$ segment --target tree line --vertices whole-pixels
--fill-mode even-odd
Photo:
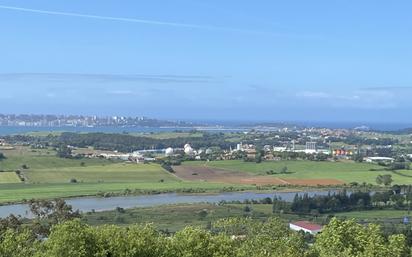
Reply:
[[[302,232],[296,232],[289,229],[286,223],[278,218],[269,218],[265,220],[253,220],[249,218],[230,218],[218,220],[211,224],[209,229],[189,226],[173,234],[161,232],[152,225],[132,225],[127,227],[110,225],[92,227],[82,222],[81,216],[62,200],[48,201],[38,201],[32,200],[27,203],[34,218],[30,220],[25,220],[19,217],[11,216],[5,219],[0,219],[0,256],[9,257],[148,257],[270,257],[330,257],[334,256],[345,257],[403,257],[410,256],[411,249],[407,245],[406,237],[401,234],[385,235],[378,225],[370,224],[366,226],[358,224],[353,220],[344,220],[332,219],[319,235],[315,236],[313,243],[309,244],[305,241],[306,235]],[[271,202],[270,198],[261,202],[266,204]]]
[[[171,235],[162,234],[153,225],[134,225],[126,227],[107,225],[94,227],[84,224],[78,219],[61,222],[53,226],[46,240],[41,240],[29,229],[24,227],[16,228],[9,228],[0,234],[0,256],[11,257],[330,257],[334,256],[345,257],[403,257],[410,256],[410,250],[406,245],[404,235],[397,234],[385,237],[378,225],[371,224],[366,226],[361,225],[352,220],[345,221],[333,219],[315,239],[313,245],[305,244],[304,233],[292,231],[280,220],[276,218],[270,218],[265,221],[255,221],[248,218],[230,218],[214,222],[211,230],[189,226]]]
[[[142,149],[164,149],[168,147],[181,148],[185,143],[190,143],[192,147],[196,148],[217,146],[221,148],[227,149],[234,143],[227,142],[224,140],[224,136],[219,133],[205,133],[200,137],[182,137],[161,139],[123,134],[90,133],[84,134],[67,132],[60,134],[62,135],[54,139],[57,141],[55,143],[70,145],[78,147],[86,147],[91,146],[97,149],[108,150],[115,150],[123,152],[130,152]]]

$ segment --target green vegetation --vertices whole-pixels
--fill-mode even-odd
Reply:
[[[171,235],[160,232],[150,225],[135,225],[126,227],[112,226],[103,226],[93,227],[85,224],[77,219],[59,222],[51,228],[47,240],[38,240],[32,230],[20,226],[7,228],[2,231],[0,239],[0,256],[15,257],[80,257],[103,256],[146,257],[150,256],[157,257],[250,257],[330,257],[334,256],[345,257],[405,257],[410,256],[410,250],[407,246],[405,236],[400,234],[394,234],[386,238],[382,233],[379,226],[372,224],[367,226],[359,225],[352,220],[344,221],[333,219],[324,229],[322,233],[315,237],[313,244],[306,244],[305,235],[290,230],[285,223],[278,219],[271,218],[262,222],[244,218],[231,218],[217,221],[211,224],[212,232],[201,228],[189,226]]]
[[[149,133],[134,133],[131,135],[150,137],[148,138],[159,139],[167,139],[184,138],[197,137],[201,138],[203,135],[203,133],[202,132],[194,131],[188,132],[169,132]]]
[[[0,202],[11,201],[18,201],[23,199],[38,198],[69,197],[87,195],[95,195],[101,192],[112,192],[119,195],[127,189],[132,192],[151,191],[169,192],[178,190],[183,191],[218,191],[226,187],[232,187],[236,189],[256,189],[255,186],[201,182],[192,182],[182,181],[173,174],[165,170],[158,164],[130,164],[111,161],[96,158],[92,159],[86,158],[80,159],[58,158],[55,151],[49,148],[43,149],[33,149],[29,147],[18,146],[13,150],[7,150],[6,158],[0,162],[0,169],[7,172],[0,172],[0,182],[4,183],[0,189]],[[365,182],[376,184],[375,180],[378,175],[391,174],[395,183],[412,183],[412,177],[406,177],[385,170],[370,171],[384,168],[374,164],[358,163],[348,161],[342,162],[285,161],[262,162],[260,163],[232,160],[226,161],[199,162],[197,161],[185,162],[181,165],[198,166],[206,165],[213,168],[219,168],[244,172],[256,175],[266,175],[271,174],[276,177],[285,178],[311,179],[322,178],[333,178],[340,179],[348,183],[355,181],[360,183]],[[20,171],[22,177],[25,181],[19,184],[9,184],[21,182],[14,171]],[[409,171],[401,171],[406,174]]]
[[[252,162],[246,162],[239,160],[227,160],[225,161],[221,161],[199,162],[201,161],[184,162],[183,165],[192,166],[204,166],[229,170],[246,172],[251,174],[260,175],[267,175],[271,171],[276,172],[275,177],[283,178],[306,179],[338,179],[347,183],[356,182],[360,183],[364,182],[374,184],[376,184],[376,177],[379,175],[383,175],[387,174],[392,175],[393,183],[396,184],[412,184],[412,178],[401,176],[389,171],[384,170],[381,166],[375,164],[365,163],[359,163],[351,161],[324,162],[318,161],[319,162],[305,160],[277,161],[270,161],[258,163]],[[287,166],[287,173],[282,173],[283,168]]]
[[[8,171],[12,171],[21,170],[23,165],[27,165],[30,170],[45,169],[49,169],[53,168],[56,169],[64,167],[80,167],[81,162],[85,162],[86,166],[100,165],[107,164],[112,164],[114,162],[100,159],[81,159],[83,160],[76,159],[58,158],[55,151],[51,149],[32,149],[29,147],[22,146],[18,146],[13,150],[4,151],[7,153],[7,159],[3,160],[0,164],[0,170]]]
[[[92,225],[101,225],[108,224],[123,225],[153,223],[157,229],[164,231],[175,232],[189,225],[198,226],[205,228],[209,227],[211,223],[219,219],[231,217],[242,217],[245,213],[243,209],[245,205],[241,204],[235,205],[236,204],[219,205],[205,204],[188,204],[170,205],[154,207],[128,209],[120,211],[116,210],[103,212],[89,213],[84,214],[84,221]],[[253,211],[250,216],[254,217],[263,217],[265,215],[259,211]],[[271,205],[261,205],[270,209]]]
[[[391,209],[389,210],[378,210],[360,211],[356,211],[337,213],[335,215],[336,217],[347,218],[353,218],[360,221],[382,221],[386,219],[400,219],[404,217],[405,216],[410,216],[411,214],[406,210],[395,210]]]
[[[147,193],[176,192],[194,193],[197,192],[218,192],[227,187],[234,186],[229,184],[200,182],[182,182],[178,181],[174,182],[163,182],[159,181],[154,183],[137,182],[107,183],[71,183],[68,180],[67,183],[59,184],[58,183],[52,184],[42,183],[44,184],[5,184],[0,187],[0,202],[11,202],[34,198],[39,199],[49,199],[59,197],[70,197],[92,195],[106,195],[132,193],[140,194]],[[257,188],[253,186],[236,186],[236,189],[243,190],[252,190]]]
[[[90,166],[90,164],[81,165],[76,163],[78,167],[67,167],[53,168],[29,170],[24,172],[27,178],[30,183],[60,183],[69,182],[70,178],[74,178],[79,182],[97,182],[101,183],[106,182],[119,182],[156,183],[162,180],[165,182],[174,182],[179,181],[177,178],[166,172],[157,164],[129,164],[123,163],[95,166]]]
[[[20,201],[24,199],[39,198],[39,199],[61,197],[67,197],[102,194],[107,193],[122,194],[126,191],[131,193],[152,192],[168,192],[172,191],[189,192],[218,191],[225,187],[229,187],[234,185],[203,182],[188,182],[182,181],[162,168],[159,164],[142,164],[122,163],[99,159],[78,159],[58,158],[55,151],[51,149],[32,149],[28,147],[19,146],[12,150],[7,151],[7,159],[0,161],[0,170],[10,172],[0,172],[0,182],[8,182],[0,187],[0,202]],[[21,183],[14,171],[19,171],[26,182]],[[254,186],[235,185],[239,189],[254,189]]]
[[[231,143],[225,141],[224,136],[218,133],[208,134],[203,134],[200,136],[196,133],[192,134],[188,137],[175,137],[163,139],[154,138],[146,136],[138,136],[126,134],[89,133],[88,134],[64,132],[60,136],[46,139],[46,141],[52,145],[70,145],[81,148],[86,147],[91,147],[102,150],[116,150],[122,152],[131,152],[137,149],[149,149],[153,148],[158,149],[164,149],[168,147],[178,148],[181,147],[188,142],[190,142],[193,148],[216,146],[227,149],[231,146]],[[30,137],[27,142],[31,142],[33,141]]]
[[[19,178],[15,172],[0,172],[0,184],[11,183],[20,183],[20,179]]]

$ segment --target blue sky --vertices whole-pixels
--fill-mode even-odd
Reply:
[[[0,0],[0,113],[51,113],[146,116],[175,119],[272,121],[373,121],[408,122],[412,108],[412,1],[329,1],[272,1],[213,0],[133,1],[96,0],[46,1]]]

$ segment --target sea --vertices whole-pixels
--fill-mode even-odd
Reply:
[[[17,134],[22,134],[30,132],[76,132],[83,133],[92,132],[115,133],[154,133],[163,132],[186,131],[190,131],[195,129],[200,131],[217,132],[245,132],[258,128],[252,124],[248,126],[243,125],[237,126],[234,124],[224,124],[226,125],[197,127],[119,127],[114,126],[84,127],[75,127],[71,126],[61,127],[49,127],[27,126],[0,126],[0,136],[3,136]],[[296,124],[297,126],[312,127],[337,129],[338,128],[351,129],[359,127],[368,128],[375,131],[398,131],[409,128],[412,128],[412,123],[372,123],[350,122],[297,122],[288,124]],[[270,126],[267,127],[262,129],[270,130]]]
[[[117,127],[113,126],[103,127],[74,127],[70,126],[60,127],[51,127],[29,126],[0,126],[0,135],[5,136],[5,135],[22,134],[32,132],[80,132],[78,133],[85,132],[85,133],[90,132],[117,133],[148,133],[180,131],[188,131],[193,130],[193,128],[161,127]]]

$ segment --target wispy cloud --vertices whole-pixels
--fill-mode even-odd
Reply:
[[[386,86],[384,87],[367,87],[362,89],[362,90],[379,91],[379,90],[384,91],[397,91],[412,90],[412,86],[396,86],[388,87],[390,86]]]
[[[130,90],[108,90],[107,92],[108,94],[119,95],[133,95],[134,93],[134,91]]]
[[[405,99],[405,95],[397,91],[392,91],[388,89],[381,88],[377,89],[371,89],[373,88],[366,89],[358,89],[342,91],[303,91],[295,93],[295,97],[310,104],[332,106],[342,108],[348,107],[349,108],[372,109],[388,109],[405,106]]]
[[[34,13],[46,15],[64,16],[73,17],[111,21],[118,22],[124,22],[140,24],[144,25],[163,26],[182,28],[194,29],[229,32],[258,35],[279,37],[283,38],[284,37],[298,39],[312,39],[316,40],[323,39],[325,38],[321,35],[307,34],[297,33],[293,33],[289,32],[285,33],[269,31],[255,30],[240,28],[226,27],[222,26],[206,25],[195,24],[187,23],[183,23],[164,21],[132,18],[108,16],[88,14],[69,12],[49,10],[38,9],[4,5],[0,5],[0,9],[23,12]]]
[[[300,98],[315,99],[327,99],[332,97],[329,93],[318,91],[301,91],[296,93],[296,96]]]
[[[142,74],[99,74],[77,73],[0,73],[0,82],[5,81],[34,80],[38,80],[55,82],[62,81],[99,82],[136,82],[157,83],[161,84],[166,83],[217,83],[221,80],[210,76],[184,75],[164,75]]]
[[[194,29],[213,30],[228,31],[246,33],[262,33],[262,32],[250,30],[234,28],[224,27],[218,26],[202,25],[186,23],[181,23],[164,21],[143,19],[130,18],[95,15],[78,13],[57,11],[38,9],[18,7],[14,6],[0,5],[0,9],[12,10],[15,11],[35,13],[39,14],[64,16],[75,17],[104,20],[111,21],[123,22],[136,23],[150,25],[164,26],[185,28]]]

